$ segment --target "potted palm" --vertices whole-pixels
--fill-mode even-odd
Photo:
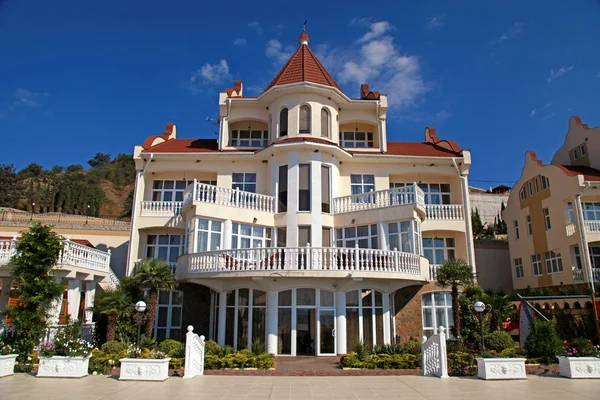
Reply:
[[[4,343],[0,340],[0,377],[3,377],[11,375],[14,373],[14,368],[16,360],[18,356],[10,345]]]
[[[571,379],[586,378],[600,378],[600,347],[594,345],[588,340],[584,338],[577,338],[572,340],[569,347],[565,348],[563,355],[556,357],[559,359],[560,375]]]
[[[40,345],[39,354],[40,359],[37,377],[47,377],[78,378],[88,376],[89,360],[92,352],[93,346],[82,338],[81,327],[81,321],[67,321],[67,324],[58,331],[53,340],[45,342]]]

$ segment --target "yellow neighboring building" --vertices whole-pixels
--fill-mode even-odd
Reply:
[[[451,326],[450,297],[433,284],[437,266],[448,258],[463,258],[475,267],[467,179],[471,161],[470,152],[459,147],[455,142],[438,138],[434,128],[426,128],[424,142],[391,142],[387,140],[387,97],[362,84],[358,99],[345,94],[309,48],[309,37],[303,32],[296,52],[259,96],[245,96],[241,80],[219,94],[219,138],[215,139],[180,139],[175,125],[170,123],[162,135],[149,137],[134,150],[137,175],[127,270],[130,275],[138,261],[150,257],[161,257],[171,262],[181,286],[177,292],[161,293],[155,331],[158,338],[182,338],[185,326],[191,324],[210,339],[239,348],[249,347],[254,339],[263,339],[269,353],[284,355],[331,355],[347,353],[358,338],[370,344],[386,344],[401,336],[403,340],[432,334],[438,326]]]
[[[571,117],[564,144],[558,149],[550,164],[543,164],[532,151],[525,153],[525,164],[520,178],[513,188],[503,217],[508,225],[509,244],[512,267],[513,288],[518,289],[529,287],[547,287],[587,283],[600,281],[600,127],[590,128],[577,117]]]

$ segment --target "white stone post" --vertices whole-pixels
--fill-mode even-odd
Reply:
[[[185,352],[184,379],[188,379],[198,375],[203,375],[204,368],[205,346],[205,336],[199,336],[193,332],[193,326],[189,325],[187,329],[185,347]]]
[[[232,247],[232,220],[229,220],[229,219],[224,221],[223,226],[222,244],[223,244],[221,248],[225,250],[231,249]]]
[[[335,339],[336,343],[336,351],[338,355],[345,354],[347,353],[347,341],[346,318],[345,312],[346,310],[346,299],[345,292],[335,292],[336,300],[336,335]]]
[[[384,343],[383,344],[387,345],[391,344],[391,327],[390,323],[391,319],[390,312],[389,296],[387,293],[383,295],[382,303],[383,309],[383,339]]]
[[[85,284],[86,285],[85,290],[86,290],[85,295],[85,309],[84,316],[85,314],[84,322],[87,324],[92,324],[93,312],[88,310],[94,305],[96,286],[96,281],[86,281]]]
[[[267,353],[273,354],[277,354],[278,332],[278,293],[275,291],[267,291],[266,314],[266,328],[267,338],[266,349]]]
[[[219,298],[218,321],[218,338],[217,342],[219,346],[225,346],[226,322],[226,296],[227,292],[224,291],[219,293]]]
[[[78,316],[80,300],[80,295],[81,281],[77,279],[69,279],[68,282],[68,313],[71,320],[77,320]]]
[[[445,329],[442,325],[438,328],[439,330],[439,352],[440,362],[439,366],[440,370],[439,371],[440,375],[438,376],[441,378],[448,378],[447,359],[446,338]]]

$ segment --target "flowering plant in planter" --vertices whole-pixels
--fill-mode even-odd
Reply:
[[[570,378],[600,378],[600,347],[593,345],[589,340],[582,338],[577,338],[572,340],[569,346],[564,349],[563,355],[558,357],[560,369],[560,375]]]
[[[140,348],[134,345],[130,345],[128,352],[128,357],[131,358],[154,359],[163,359],[167,358],[167,354],[163,352],[156,349],[150,348]]]
[[[571,341],[570,346],[564,349],[563,356],[570,357],[593,357],[600,358],[600,346],[594,346],[589,340],[581,338],[576,338]]]
[[[0,355],[4,355],[15,354],[16,351],[8,344],[7,344],[0,342]]]

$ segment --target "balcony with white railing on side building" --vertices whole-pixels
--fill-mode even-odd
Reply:
[[[192,202],[198,202],[225,206],[270,213],[275,213],[275,197],[236,189],[227,188],[196,182],[185,188],[183,207],[185,207]]]
[[[426,204],[425,208],[426,212],[426,219],[437,220],[464,220],[464,209],[462,205],[458,204]]]
[[[140,207],[140,216],[159,217],[172,217],[180,215],[183,207],[183,202],[170,201],[142,201]]]
[[[589,278],[585,277],[584,272],[582,269],[574,268],[573,271],[573,275],[574,283],[580,283],[589,282]],[[594,282],[600,282],[600,268],[592,268],[592,274]]]
[[[440,266],[439,264],[430,264],[429,267],[429,278],[432,282],[433,281],[437,279],[437,272]]]
[[[411,186],[383,190],[364,193],[354,194],[348,196],[338,197],[333,199],[333,209],[335,214],[339,214],[369,210],[406,205],[419,205],[425,208],[424,193],[416,184]]]
[[[233,278],[241,273],[283,273],[288,274],[298,272],[304,275],[344,277],[365,274],[369,277],[376,277],[380,273],[388,273],[387,278],[394,278],[394,273],[399,278],[427,281],[427,276],[423,276],[422,271],[426,268],[427,260],[417,254],[403,252],[395,250],[365,249],[359,248],[309,247],[265,248],[257,248],[218,250],[179,256],[178,277],[197,278],[204,276],[230,274]]]
[[[68,266],[86,269],[107,273],[110,271],[110,261],[111,255],[110,250],[106,252],[99,250],[73,242],[68,239],[63,242],[63,248],[58,255],[57,262],[57,266]],[[6,265],[12,257],[18,253],[18,240],[14,239],[12,240],[0,240],[0,265]]]
[[[584,223],[586,230],[587,233],[594,234],[600,233],[600,220],[585,220]]]
[[[568,237],[572,236],[577,233],[577,227],[575,223],[570,223],[566,225],[566,234]]]

